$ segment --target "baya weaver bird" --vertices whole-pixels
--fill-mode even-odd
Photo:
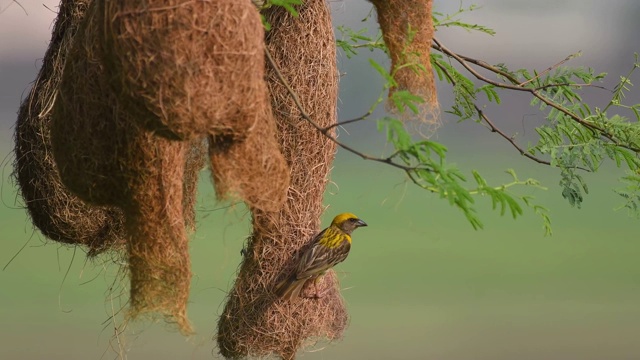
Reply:
[[[351,245],[351,235],[354,230],[359,227],[367,226],[367,224],[352,213],[343,213],[336,216],[333,220],[330,226],[323,230],[313,238],[308,249],[302,253],[292,274],[287,278],[278,284],[276,288],[276,294],[280,297],[286,299],[294,299],[298,297],[306,282],[310,280],[314,281],[316,297],[323,296],[318,292],[317,285],[318,279],[329,269],[346,259],[349,253]]]

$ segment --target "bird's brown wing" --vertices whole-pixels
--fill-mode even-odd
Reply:
[[[319,244],[317,241],[314,241],[314,245],[303,254],[295,273],[297,279],[308,279],[321,274],[347,258],[350,248],[350,242],[345,239],[340,245],[332,248],[329,248]],[[321,237],[322,233],[317,236],[317,238]]]

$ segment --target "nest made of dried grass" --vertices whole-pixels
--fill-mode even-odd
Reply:
[[[281,209],[286,200],[290,182],[289,166],[281,152],[279,143],[276,138],[276,125],[269,100],[265,82],[264,87],[263,110],[245,139],[241,141],[218,137],[210,136],[210,152],[211,168],[218,200],[224,200],[230,197],[236,197],[243,200],[250,208],[259,209],[263,211],[277,211]]]
[[[176,323],[181,333],[188,334],[193,332],[186,310],[190,287],[191,268],[184,208],[184,173],[189,142],[173,141],[156,136],[146,131],[141,131],[137,144],[141,144],[130,149],[138,153],[127,162],[133,176],[129,177],[130,196],[128,205],[124,207],[127,219],[126,226],[128,235],[129,269],[131,282],[129,315],[133,318],[144,315],[162,314],[167,322]]]
[[[64,184],[86,201],[97,204],[117,206],[123,209],[126,218],[125,227],[127,239],[128,261],[131,282],[129,316],[133,318],[143,315],[161,314],[169,322],[175,323],[184,334],[193,332],[186,313],[191,274],[188,246],[187,226],[193,222],[197,176],[203,164],[203,138],[194,138],[191,142],[169,140],[143,127],[144,121],[136,120],[139,114],[126,107],[110,89],[111,74],[105,65],[107,54],[104,47],[104,0],[95,0],[88,12],[67,61],[54,110],[52,129],[53,150]]]
[[[338,339],[349,321],[339,290],[334,271],[327,272],[324,286],[335,288],[321,299],[298,299],[291,303],[274,298],[273,287],[276,281],[290,273],[296,253],[319,231],[319,219],[323,209],[322,200],[335,150],[335,145],[303,119],[288,91],[278,80],[273,68],[268,67],[268,82],[278,131],[277,137],[290,169],[291,182],[285,207],[276,213],[252,209],[254,232],[249,242],[247,256],[243,259],[238,276],[219,321],[217,339],[220,353],[227,358],[278,355],[285,359],[292,359],[300,348],[321,339]],[[308,0],[298,8],[299,17],[294,17],[281,7],[268,8],[263,14],[272,27],[267,36],[267,47],[285,78],[299,97],[306,112],[322,127],[334,124],[336,119],[338,70],[330,13],[324,0]]]
[[[389,89],[390,98],[396,91],[407,90],[413,94],[421,97],[425,102],[418,106],[419,113],[415,114],[408,110],[401,113],[392,102],[387,103],[389,110],[407,120],[418,120],[428,124],[435,128],[439,123],[439,109],[434,75],[430,59],[430,52],[434,31],[432,12],[433,0],[369,0],[374,4],[385,43],[388,49],[392,62],[390,72],[398,85]]]
[[[184,173],[183,196],[183,204],[185,223],[188,230],[195,231],[196,225],[196,211],[197,193],[201,170],[206,166],[208,158],[208,142],[206,138],[192,140],[189,149],[187,150]]]
[[[80,24],[91,1],[87,0],[62,0],[54,27],[50,43],[37,78],[28,96],[22,103],[19,110],[14,138],[15,144],[15,159],[13,176],[16,181],[33,224],[47,237],[58,242],[86,246],[89,257],[108,249],[120,249],[124,247],[124,218],[121,210],[113,207],[90,206],[68,190],[62,183],[52,154],[51,133],[52,109],[61,80],[64,65]]]
[[[110,79],[121,102],[129,109],[143,115],[153,113],[155,117],[143,116],[147,126],[153,131],[165,136],[184,139],[208,135],[225,137],[234,140],[244,139],[262,111],[261,105],[264,97],[263,27],[258,11],[250,0],[187,1],[183,0],[112,0],[106,2],[105,12],[107,21],[106,40],[110,56],[106,65],[112,68],[114,77]]]
[[[106,2],[105,13],[107,26],[105,32],[109,56],[106,63],[112,75],[111,83],[120,103],[132,114],[140,114],[136,118],[152,131],[167,138],[188,139],[209,135],[212,170],[218,198],[223,200],[230,196],[241,198],[249,205],[267,211],[276,211],[284,202],[288,185],[288,169],[275,139],[275,121],[272,116],[264,76],[264,29],[258,11],[250,0],[228,0],[195,2],[182,0],[150,0],[144,1],[117,0]]]

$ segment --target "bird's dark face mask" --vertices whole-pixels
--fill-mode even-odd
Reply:
[[[342,226],[342,230],[350,235],[356,228],[361,227],[368,226],[364,221],[356,218],[351,218],[343,222]]]

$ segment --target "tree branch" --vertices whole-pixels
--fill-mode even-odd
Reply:
[[[523,86],[530,82],[531,82],[539,78],[545,74],[558,67],[568,61],[580,55],[580,51],[578,53],[567,56],[566,58],[559,62],[549,67],[540,73],[536,76],[526,81],[519,84],[519,86]]]
[[[591,131],[596,135],[601,136],[607,139],[617,146],[636,152],[640,152],[640,148],[624,144],[617,140],[614,135],[609,133],[607,130],[602,128],[583,119],[564,107],[555,103],[542,94],[535,88],[521,86],[519,81],[511,75],[483,61],[478,60],[468,61],[464,58],[450,50],[435,38],[433,40],[433,48],[454,59],[475,77],[479,80],[497,87],[517,91],[528,92],[549,106],[559,111]],[[471,62],[485,69],[501,75],[514,84],[509,84],[495,81],[484,76],[469,65]]]
[[[519,84],[518,80],[509,73],[505,72],[500,69],[485,62],[485,61],[473,58],[457,53],[459,57],[467,62],[478,66],[504,77],[514,84]],[[594,85],[594,84],[559,83],[557,84],[549,84],[534,88],[534,90],[543,90],[547,88],[554,87],[568,86],[583,87],[591,87],[609,91],[609,93],[613,91],[603,86]],[[442,52],[442,49],[437,45],[432,45],[432,48]],[[519,85],[523,85],[526,83],[523,83]]]
[[[559,83],[555,84],[550,84],[544,85],[534,88],[536,91],[541,90],[543,90],[549,88],[567,86],[571,86],[581,88],[588,87],[600,89],[610,91],[608,92],[613,92],[613,91],[603,86],[596,85],[583,83]]]
[[[509,142],[513,147],[517,149],[520,154],[538,163],[546,165],[551,166],[550,162],[539,158],[531,154],[519,145],[516,142],[512,136],[509,136],[501,130],[488,118],[484,112],[478,105],[474,103],[473,105],[480,118],[489,126],[490,131],[498,134]],[[455,86],[456,82],[454,78],[449,73],[447,69],[440,65],[441,64],[435,63],[447,77],[451,83],[451,84]]]
[[[341,126],[352,123],[364,120],[373,114],[374,108],[373,106],[367,113],[356,118],[352,119],[346,120],[332,124],[323,128],[324,131],[327,131],[335,127]]]
[[[604,129],[581,118],[566,108],[548,99],[540,90],[556,86],[575,86],[579,87],[594,86],[590,84],[549,84],[537,87],[525,87],[529,83],[574,57],[575,55],[569,56],[560,62],[548,68],[534,78],[521,82],[511,74],[502,70],[483,61],[455,53],[434,38],[432,48],[433,48],[454,59],[479,80],[497,87],[517,91],[528,92],[549,106],[556,109],[587,128],[595,134],[606,138],[616,145],[636,152],[640,150],[619,142],[609,133]],[[312,119],[302,106],[297,93],[292,89],[282,74],[269,51],[265,49],[267,59],[274,70],[278,79],[286,89],[300,112],[301,117],[328,139],[344,149],[366,160],[383,163],[404,170],[414,184],[421,185],[415,176],[415,171],[424,170],[432,172],[434,168],[419,165],[415,166],[405,165],[393,161],[399,153],[398,151],[387,157],[376,157],[362,152],[340,141],[330,133],[333,128],[344,125],[364,120],[373,114],[375,106],[371,107],[366,113],[356,118],[334,123],[326,127],[322,127]],[[552,162],[536,157],[518,144],[513,137],[508,135],[497,126],[476,103],[472,103],[479,117],[488,127],[490,131],[496,133],[510,143],[520,154],[537,163],[550,166]],[[493,80],[484,76],[474,69],[470,64],[475,65],[490,71],[507,79],[511,84]],[[456,83],[447,69],[436,63],[452,84]],[[584,171],[590,170],[582,167],[574,167]],[[471,94],[475,99],[475,94]]]

